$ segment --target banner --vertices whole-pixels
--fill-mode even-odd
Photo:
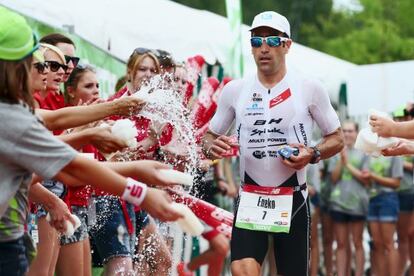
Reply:
[[[100,86],[100,95],[103,99],[115,93],[115,84],[119,78],[126,74],[126,67],[125,62],[122,61],[113,56],[105,50],[99,48],[87,41],[74,34],[68,34],[64,29],[55,28],[26,16],[24,16],[31,27],[40,38],[51,33],[60,33],[69,37],[72,39],[76,46],[76,55],[81,58],[81,63],[91,65],[96,71]]]
[[[226,63],[227,63],[226,68],[228,72],[231,77],[236,78],[243,76],[243,58],[241,29],[242,25],[242,18],[241,5],[240,0],[226,0],[226,8],[227,16],[229,21],[231,34],[231,45],[229,45],[229,52],[228,57]]]

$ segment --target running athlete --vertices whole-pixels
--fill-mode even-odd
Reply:
[[[240,146],[240,172],[242,185],[237,205],[233,227],[231,245],[232,275],[259,275],[261,267],[268,248],[268,237],[273,236],[276,264],[279,275],[307,275],[309,256],[309,212],[305,179],[305,168],[307,164],[331,157],[343,149],[343,141],[339,120],[330,103],[328,95],[319,82],[302,76],[298,73],[287,69],[285,59],[292,43],[290,36],[290,24],[285,17],[275,12],[269,11],[258,14],[254,19],[251,30],[251,40],[252,51],[257,67],[257,75],[229,82],[224,88],[220,98],[217,111],[210,124],[208,133],[204,137],[203,150],[208,158],[217,159],[233,146]],[[317,123],[322,132],[323,140],[314,147],[310,147],[313,121]],[[299,152],[288,159],[284,159],[279,155],[278,149],[288,146],[298,148]],[[238,143],[234,143],[226,134],[234,119],[236,123]]]

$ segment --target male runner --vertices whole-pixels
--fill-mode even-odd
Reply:
[[[232,275],[259,275],[262,263],[267,252],[269,235],[273,237],[278,275],[299,276],[308,275],[309,247],[309,212],[305,179],[305,165],[333,156],[343,148],[343,140],[338,117],[332,107],[327,93],[319,83],[287,68],[285,58],[292,43],[290,36],[290,24],[285,17],[275,12],[268,11],[257,15],[254,19],[251,30],[251,41],[252,51],[257,67],[257,75],[230,82],[224,88],[220,98],[217,111],[210,124],[209,131],[204,138],[203,150],[210,159],[221,158],[222,154],[233,146],[240,146],[240,165],[242,186],[239,194],[233,227],[231,245]],[[323,135],[322,141],[314,147],[310,147],[313,121],[317,123]],[[298,148],[299,152],[288,159],[283,159],[278,150],[289,145]],[[238,138],[238,144],[232,142],[230,137],[224,135],[235,119]]]

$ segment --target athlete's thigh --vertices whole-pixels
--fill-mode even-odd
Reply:
[[[268,248],[268,232],[255,231],[238,228],[233,225],[231,244],[231,262],[236,261],[247,258],[251,258],[255,259],[257,263],[262,264],[267,252]]]
[[[280,233],[274,234],[274,247],[277,270],[279,275],[289,276],[292,275],[307,275],[309,264],[309,256],[310,250],[309,246],[310,230],[310,217],[308,203],[305,203],[296,214],[291,223],[290,233]]]

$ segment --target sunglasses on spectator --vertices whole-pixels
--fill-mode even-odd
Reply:
[[[265,41],[268,46],[273,47],[277,47],[279,46],[284,42],[288,41],[289,39],[285,37],[276,36],[272,36],[262,37],[255,36],[250,38],[250,42],[252,47],[254,48],[258,48],[262,46],[263,45],[263,41]]]
[[[66,72],[68,68],[68,66],[55,61],[46,61],[46,64],[47,62],[49,69],[50,67],[50,71],[55,72],[56,72],[61,68]]]
[[[45,62],[36,62],[38,63],[34,63],[33,66],[38,72],[40,74],[44,74],[45,70],[48,68],[48,64]]]
[[[71,60],[72,62],[74,67],[76,67],[78,64],[80,60],[80,58],[78,57],[74,57],[66,55],[65,54],[65,58],[67,65]]]

